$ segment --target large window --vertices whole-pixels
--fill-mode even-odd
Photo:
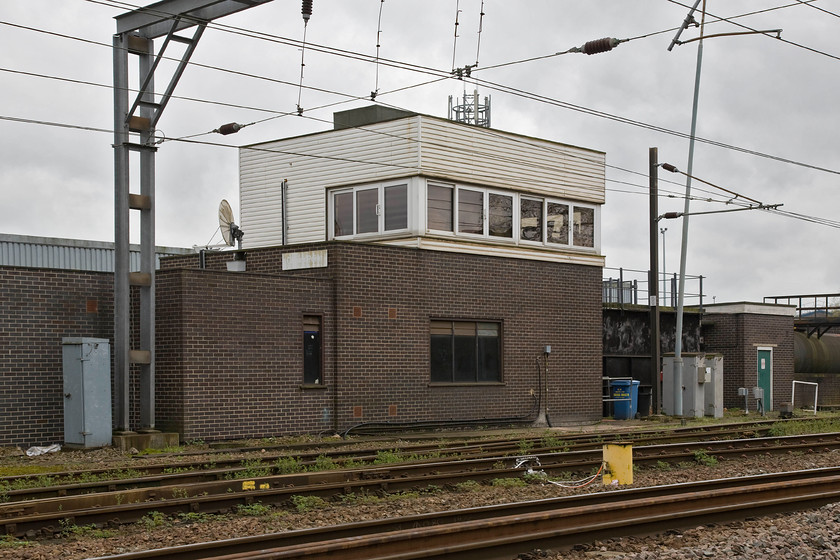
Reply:
[[[531,244],[570,246],[593,249],[596,245],[596,205],[586,205],[516,193],[504,193],[476,187],[429,184],[427,188],[427,230],[461,235],[480,236],[495,240],[508,240],[515,243],[524,242]]]
[[[439,320],[431,320],[430,325],[430,353],[431,381],[442,383],[466,383],[501,382],[501,325],[497,322],[482,322]]]
[[[405,183],[397,185],[356,187],[356,188],[337,191],[332,193],[333,237],[347,237],[356,235],[375,234],[408,229],[408,187]]]

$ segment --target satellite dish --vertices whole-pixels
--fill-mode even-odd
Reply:
[[[227,200],[223,199],[220,204],[218,213],[220,229],[224,240],[227,245],[233,246],[236,242],[241,250],[241,243],[244,233],[233,221],[233,212],[230,205]]]

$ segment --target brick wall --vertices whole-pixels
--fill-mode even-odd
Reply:
[[[47,269],[2,267],[0,271],[0,445],[19,445],[23,447],[63,442],[63,398],[62,339],[68,337],[90,337],[111,339],[113,331],[113,274]]]
[[[311,245],[246,251],[247,272],[242,274],[216,273],[221,284],[255,274],[271,286],[263,297],[273,290],[284,303],[297,300],[282,293],[312,286],[322,299],[310,300],[313,310],[320,304],[325,314],[325,346],[334,352],[326,379],[328,387],[320,404],[337,411],[336,425],[340,430],[362,422],[520,418],[533,413],[540,375],[548,374],[548,414],[553,422],[586,421],[601,418],[601,317],[600,268],[351,243],[324,243]],[[430,384],[429,345],[429,319],[495,320],[503,324],[503,384],[487,385],[434,385]],[[281,256],[284,252],[327,249],[329,267],[281,273]],[[293,423],[275,424],[275,430],[323,429],[324,410],[297,410],[297,403],[291,403]],[[223,269],[230,255],[208,255],[206,271],[193,271],[201,276]],[[166,261],[164,268],[196,266],[197,259],[176,258]],[[300,341],[294,337],[288,350],[290,360],[300,360]],[[295,365],[288,390],[292,391],[299,380],[301,366]],[[242,284],[242,300],[252,299],[249,292],[257,286]],[[261,321],[270,321],[270,316],[254,317],[254,328],[263,329]],[[547,365],[542,358],[545,345],[553,346]],[[334,301],[321,285],[327,278]],[[185,432],[193,433],[185,423]]]
[[[156,374],[157,378],[157,421],[160,428],[179,432],[183,439],[226,439],[322,431],[331,429],[331,388],[303,388],[302,314],[322,314],[324,330],[332,330],[331,282],[247,273],[240,274],[205,270],[169,270],[159,272],[157,288],[158,302]],[[332,369],[333,357],[328,345],[325,355],[325,370]]]
[[[794,377],[793,330],[793,318],[788,316],[741,313],[739,314],[718,314],[708,315],[703,321],[703,330],[705,351],[723,354],[724,382],[724,406],[730,408],[743,408],[745,398],[737,396],[737,388],[742,387],[751,388],[757,385],[757,347],[772,347],[773,401],[773,409],[777,409],[780,403],[790,401],[792,381]]]

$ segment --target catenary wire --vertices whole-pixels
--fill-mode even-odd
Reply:
[[[416,169],[416,167],[382,162],[357,160],[328,156],[308,154],[303,154],[279,150],[251,146],[244,148],[249,150],[300,156],[356,163],[362,163],[410,169]],[[64,123],[0,115],[0,120],[31,124],[112,134],[112,130]],[[794,212],[775,209],[767,209],[763,211],[834,228],[840,228],[840,222]],[[237,146],[216,142],[202,141],[190,139],[175,139],[180,142],[218,147],[241,149]]]
[[[683,138],[689,138],[688,134],[646,123],[550,98],[488,81],[476,79],[476,82],[495,90],[546,104],[553,105],[595,116],[612,120]],[[735,151],[834,174],[840,174],[840,171],[793,160],[712,140],[699,137],[695,137],[696,141]],[[258,75],[252,75],[242,72],[191,62],[198,66],[285,84],[290,83]],[[85,0],[89,2],[106,5],[119,4],[131,6],[131,4],[114,0]],[[366,98],[318,88],[312,88],[319,91],[341,95],[353,100]],[[260,33],[256,35],[250,32],[249,36],[271,40],[279,40],[275,35],[273,39],[266,38],[268,34]],[[299,45],[299,42],[283,39],[286,44]],[[224,30],[232,26],[219,26]],[[679,4],[676,0],[667,0],[674,3]],[[448,74],[439,79],[449,78]],[[442,74],[437,69],[435,73]]]

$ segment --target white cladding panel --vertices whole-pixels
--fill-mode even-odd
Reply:
[[[424,174],[465,182],[599,204],[604,203],[605,171],[605,157],[603,153],[479,127],[464,126],[426,117],[422,120],[422,160]]]
[[[322,241],[326,239],[326,189],[330,187],[355,184],[414,175],[418,174],[417,163],[417,119],[402,119],[366,126],[364,130],[356,128],[332,131],[240,148],[240,175],[241,227],[246,233],[242,246],[251,247],[277,245],[282,242],[282,204],[281,187],[283,180],[287,180],[288,215],[288,243],[292,244]]]
[[[407,118],[269,142],[240,148],[240,185],[241,227],[245,234],[242,245],[249,248],[282,244],[282,182],[287,179],[288,231],[287,243],[292,244],[322,241],[326,239],[327,188],[419,175],[599,204],[604,202],[605,170],[603,153],[547,141],[425,116]]]

